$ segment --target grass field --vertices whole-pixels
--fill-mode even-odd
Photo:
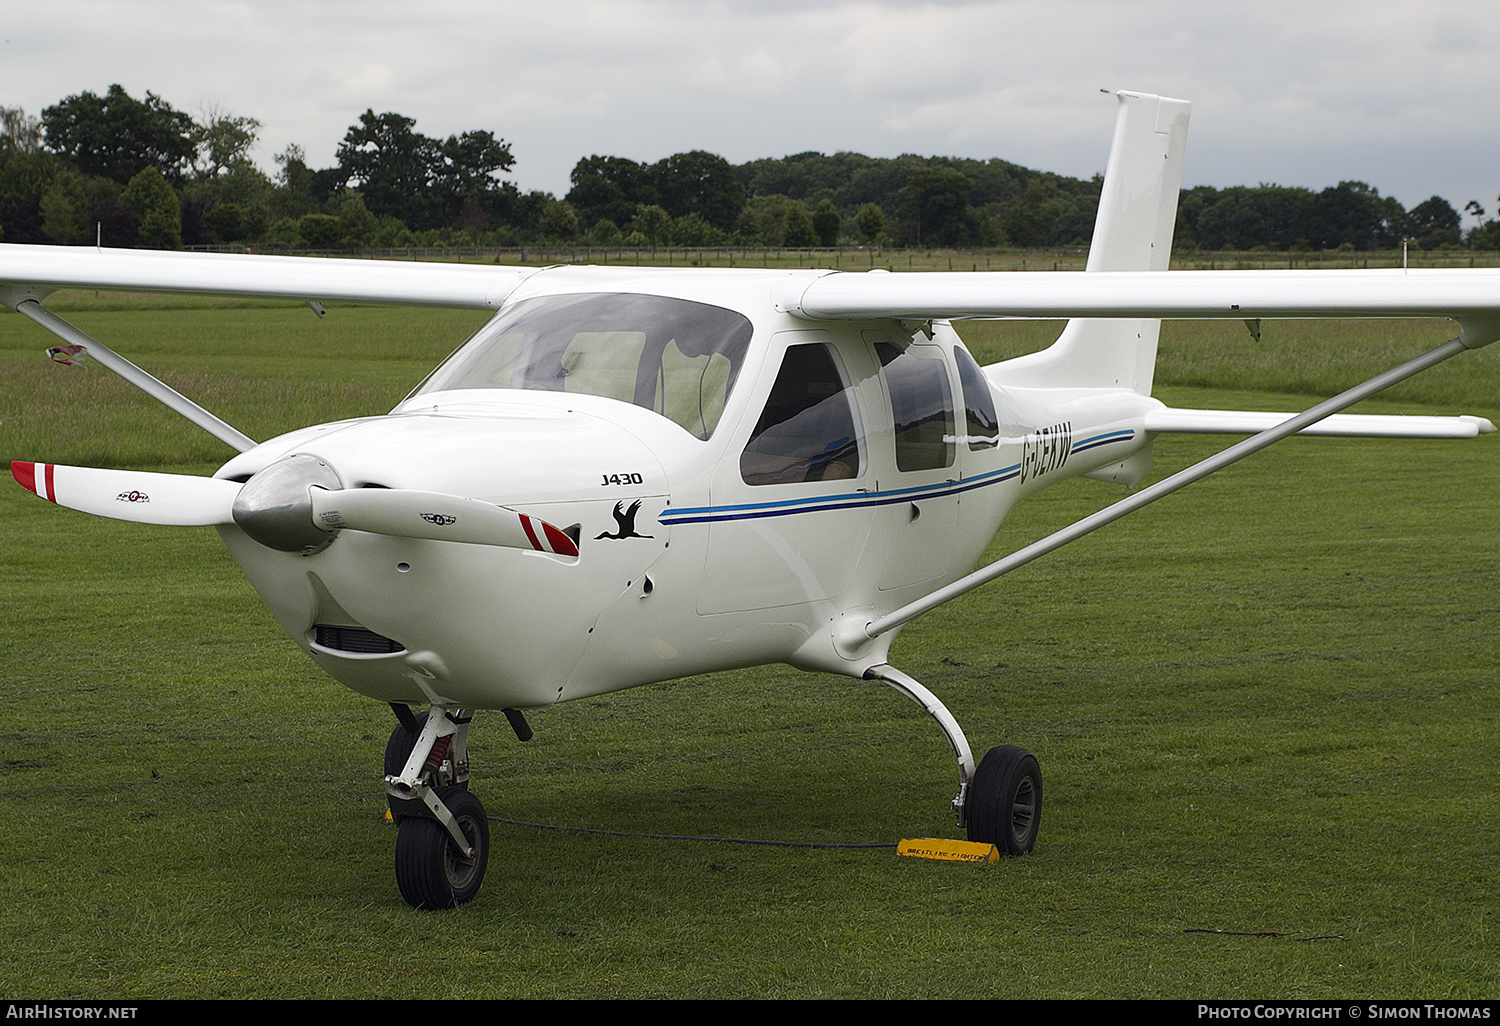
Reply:
[[[90,518],[0,487],[0,651],[10,669],[1,688],[0,994],[13,998],[294,997],[1495,997],[1499,957],[1500,767],[1495,756],[1500,656],[1500,453],[1494,436],[1473,442],[1290,440],[915,622],[894,645],[892,660],[946,700],[978,749],[1009,740],[1038,753],[1048,799],[1036,852],[986,868],[899,858],[887,849],[752,846],[621,833],[841,843],[956,834],[946,810],[956,778],[943,736],[916,706],[883,687],[775,667],[683,680],[533,713],[536,740],[518,745],[500,716],[481,717],[472,743],[476,790],[498,818],[619,833],[581,833],[495,823],[489,876],[479,900],[449,914],[413,913],[395,890],[379,765],[391,713],[325,678],[277,628],[210,530],[149,528]],[[304,307],[78,298],[65,315],[256,438],[308,422],[389,409],[483,315],[336,307],[320,322]],[[229,455],[220,444],[97,368],[58,368],[40,356],[51,337],[9,313],[0,317],[0,457],[207,473]],[[1238,326],[1168,325],[1156,391],[1174,406],[1295,409],[1448,336],[1441,323],[1269,325],[1259,346]],[[1471,412],[1500,420],[1500,353],[1465,355],[1365,412]],[[1000,555],[1119,497],[1111,487],[1078,480],[1019,506],[990,550]],[[963,331],[983,360],[1040,345],[1047,326],[973,326]],[[1171,437],[1157,442],[1154,480],[1226,445],[1226,439]]]

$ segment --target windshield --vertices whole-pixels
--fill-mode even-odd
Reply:
[[[561,391],[613,398],[649,409],[670,419],[700,439],[708,438],[716,426],[744,359],[753,329],[748,320],[732,310],[689,301],[637,294],[592,294],[544,297],[521,301],[501,313],[432,373],[413,395],[454,389],[497,388]]]

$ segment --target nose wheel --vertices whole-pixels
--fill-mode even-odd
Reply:
[[[487,866],[489,842],[488,819],[480,800],[468,791],[467,729],[470,720],[466,710],[451,710],[435,705],[426,713],[414,718],[403,706],[397,712],[402,721],[392,732],[385,753],[386,789],[391,812],[398,825],[394,864],[398,887],[404,899],[415,908],[427,910],[451,908],[469,901],[478,894]]]
[[[407,816],[400,819],[395,850],[395,871],[398,887],[404,899],[415,908],[430,910],[456,907],[473,899],[478,893],[486,871],[489,842],[488,821],[480,800],[468,791],[455,787],[434,788],[437,797],[448,809],[467,844],[463,849],[439,820],[419,816]]]

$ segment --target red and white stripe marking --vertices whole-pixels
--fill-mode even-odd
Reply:
[[[537,550],[570,557],[576,557],[580,554],[577,546],[570,537],[546,521],[517,512],[524,530],[533,548]]]
[[[12,473],[17,482],[34,493],[52,502],[57,502],[55,486],[55,465],[18,461],[13,461],[11,465]]]

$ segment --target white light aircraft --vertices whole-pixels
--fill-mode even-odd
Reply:
[[[576,267],[527,268],[0,245],[0,300],[64,339],[56,355],[102,362],[239,450],[212,478],[16,462],[12,474],[37,495],[80,511],[147,524],[213,526],[283,628],[321,668],[357,693],[392,705],[399,720],[385,752],[386,792],[399,825],[395,862],[399,891],[414,907],[448,907],[477,895],[490,853],[485,810],[469,789],[467,734],[474,710],[502,709],[520,738],[530,736],[522,710],[704,672],[777,662],[887,683],[920,703],[944,731],[959,765],[955,815],[970,837],[1016,855],[1031,850],[1039,828],[1043,782],[1034,756],[1005,744],[976,761],[960,725],[936,696],[887,661],[892,638],[912,618],[1291,433],[1469,438],[1494,427],[1482,418],[1343,416],[1336,412],[1445,358],[1500,338],[1500,270],[1167,272],[1190,108],[1184,101],[1124,92],[1085,273],[909,273]],[[257,443],[43,308],[51,290],[80,287],[496,309],[494,317],[386,416],[316,425]],[[1160,318],[1294,318],[1302,317],[1450,317],[1459,337],[1298,416],[1168,408],[1150,396]],[[1014,502],[1077,474],[1133,486],[1147,473],[1154,437],[1165,432],[1234,432],[1252,437],[977,572],[971,569]],[[982,368],[950,324],[965,318],[1073,318],[1050,349]]]

